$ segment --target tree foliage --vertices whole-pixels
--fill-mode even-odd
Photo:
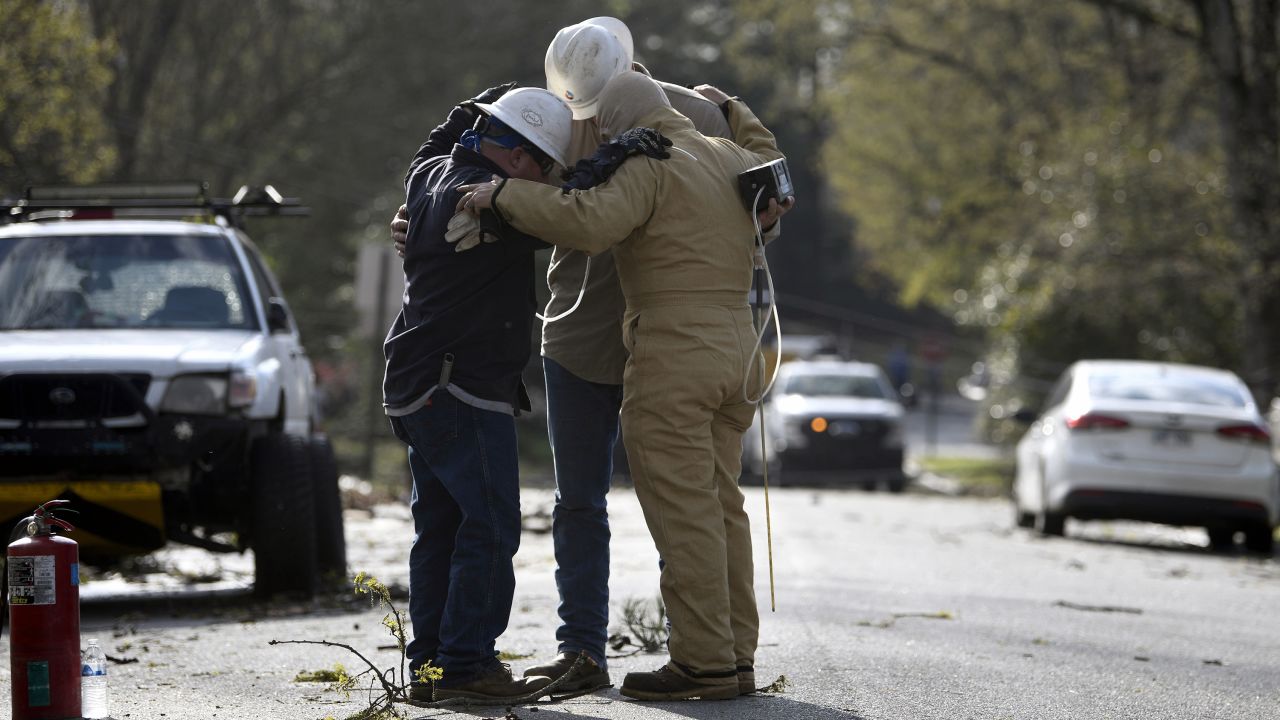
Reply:
[[[113,75],[106,64],[114,49],[111,43],[94,38],[86,31],[87,20],[81,7],[30,0],[9,0],[0,6],[0,75],[0,193],[28,182],[93,181],[113,166],[116,156],[100,109],[106,98],[105,87]]]
[[[1082,356],[1144,357],[1202,362],[1245,370],[1260,391],[1275,384],[1280,318],[1280,160],[1277,156],[1277,0],[1073,0],[1061,4],[1010,0],[742,0],[454,3],[443,0],[259,0],[202,4],[161,0],[11,0],[0,7],[0,131],[0,194],[17,194],[25,184],[61,181],[207,179],[218,195],[267,181],[313,206],[311,220],[254,226],[254,235],[279,271],[314,356],[350,353],[354,251],[362,241],[386,242],[386,223],[404,195],[401,180],[408,158],[452,104],[500,81],[543,84],[541,58],[556,29],[598,14],[618,15],[631,26],[639,58],[661,79],[689,85],[707,81],[746,98],[776,133],[793,169],[801,206],[787,220],[787,240],[769,251],[781,292],[854,307],[872,307],[862,288],[891,277],[905,303],[942,308],[957,323],[986,332],[1006,371],[1045,377]]]
[[[1049,375],[1071,360],[1086,356],[1148,357],[1244,368],[1246,351],[1263,335],[1247,315],[1252,287],[1225,279],[1239,277],[1259,259],[1256,244],[1242,228],[1232,197],[1248,182],[1224,137],[1233,132],[1216,101],[1224,78],[1195,41],[1194,17],[1182,6],[1151,2],[1152,18],[1141,18],[1139,3],[1088,2],[1027,4],[1008,0],[924,0],[912,3],[854,3],[857,37],[829,107],[838,129],[825,154],[844,209],[861,220],[860,241],[869,246],[879,267],[899,280],[907,302],[926,300],[949,308],[958,322],[989,327],[998,347],[1008,351],[1005,369]]]

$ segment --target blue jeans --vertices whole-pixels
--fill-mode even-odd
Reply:
[[[550,358],[543,358],[547,395],[548,427],[553,456],[557,487],[552,530],[557,567],[555,576],[560,598],[558,612],[562,622],[556,633],[560,652],[585,652],[602,667],[606,669],[605,646],[608,637],[610,538],[606,497],[611,483],[614,447],[618,438],[622,385],[598,384],[577,377]]]
[[[428,660],[445,671],[441,685],[461,684],[498,665],[495,642],[508,626],[515,584],[513,561],[521,534],[516,436],[513,416],[479,409],[458,400],[446,391],[437,391],[426,406],[407,416],[391,419],[397,437],[407,443],[413,486],[410,506],[416,531],[409,558],[409,612],[414,634],[406,649],[412,671]]]

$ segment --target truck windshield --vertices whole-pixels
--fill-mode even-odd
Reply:
[[[247,329],[257,327],[244,274],[227,240],[213,235],[146,235],[0,237],[0,330],[35,329],[114,328]]]

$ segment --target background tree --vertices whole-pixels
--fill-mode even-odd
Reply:
[[[660,79],[691,85],[707,81],[744,97],[776,133],[795,177],[801,205],[786,221],[786,239],[769,250],[787,320],[845,333],[846,351],[873,358],[886,337],[923,337],[943,318],[970,333],[995,362],[996,377],[1048,380],[1072,359],[1103,356],[1182,360],[1242,369],[1263,399],[1274,390],[1280,339],[1280,264],[1276,0],[1074,0],[1063,4],[1015,0],[640,0],[456,3],[443,0],[245,0],[230,4],[162,0],[12,0],[0,6],[0,152],[0,195],[16,195],[25,185],[63,181],[205,179],[217,196],[267,181],[311,205],[313,217],[297,223],[263,221],[251,229],[285,286],[313,358],[332,363],[368,362],[365,341],[356,342],[352,282],[358,245],[387,242],[387,221],[402,200],[406,161],[453,104],[501,81],[542,85],[544,48],[559,28],[601,13],[621,17],[633,30],[638,58]],[[361,383],[352,399],[375,404]]]
[[[1140,357],[1191,361],[1239,368],[1262,336],[1246,327],[1250,288],[1221,279],[1239,276],[1251,252],[1232,220],[1229,152],[1213,103],[1218,77],[1199,60],[1197,48],[1173,34],[1087,3],[1036,4],[983,0],[962,5],[946,2],[855,4],[856,38],[830,108],[839,130],[827,150],[828,164],[846,210],[860,219],[861,241],[873,249],[877,265],[900,282],[906,302],[926,300],[950,309],[957,322],[989,328],[1003,374],[1050,378],[1068,361],[1087,356]]]
[[[33,0],[13,0],[0,6],[0,75],[0,198],[30,182],[92,182],[114,165],[116,154],[100,109],[106,100],[105,88],[113,76],[106,63],[113,50],[111,43],[96,40],[86,30],[87,20],[81,7]]]

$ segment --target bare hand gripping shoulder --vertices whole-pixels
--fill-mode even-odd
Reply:
[[[592,156],[578,161],[573,168],[565,173],[565,183],[561,186],[564,191],[589,189],[605,182],[611,177],[627,158],[639,154],[660,160],[669,158],[670,154],[665,148],[673,146],[673,142],[654,129],[641,127],[631,129],[600,145]]]

